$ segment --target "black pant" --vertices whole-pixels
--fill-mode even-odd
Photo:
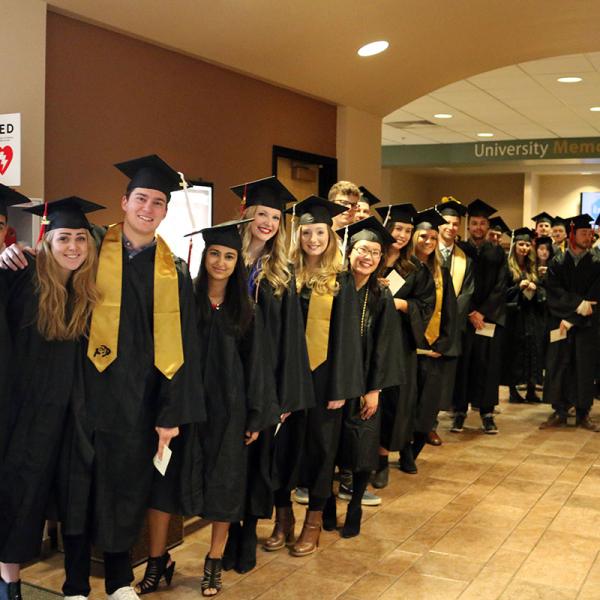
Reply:
[[[90,582],[91,540],[87,535],[73,536],[64,535],[65,567],[66,578],[62,591],[65,596],[83,595],[87,597],[90,593]],[[107,594],[111,594],[120,588],[129,586],[133,580],[133,572],[129,552],[111,553],[104,552],[105,588]]]

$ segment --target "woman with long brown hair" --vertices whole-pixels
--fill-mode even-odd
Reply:
[[[10,599],[20,599],[19,564],[30,560],[39,554],[44,523],[51,489],[56,482],[61,444],[70,419],[82,402],[81,380],[82,342],[88,336],[90,315],[99,298],[95,283],[97,260],[96,245],[90,233],[91,227],[84,214],[104,207],[75,197],[48,203],[45,215],[43,205],[25,209],[33,214],[44,215],[45,231],[37,247],[36,257],[27,256],[28,267],[18,271],[0,271],[0,286],[4,291],[4,313],[9,329],[9,340],[4,340],[0,348],[0,365],[8,370],[9,388],[0,391],[3,418],[8,423],[0,441],[0,566],[5,594]]]

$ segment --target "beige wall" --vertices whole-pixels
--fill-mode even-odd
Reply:
[[[21,143],[21,185],[18,189],[27,196],[41,198],[44,193],[44,126],[45,80],[46,20],[46,3],[41,0],[1,0],[0,18],[2,33],[0,37],[1,74],[0,93],[0,113],[21,113],[22,138]]]
[[[554,176],[546,175],[542,175],[539,179],[538,206],[540,210],[544,210],[552,215],[559,215],[563,217],[569,217],[578,214],[580,209],[580,192],[600,192],[600,175],[580,175],[566,176],[558,175]]]

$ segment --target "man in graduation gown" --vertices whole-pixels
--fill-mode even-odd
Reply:
[[[589,417],[593,401],[598,349],[598,303],[600,299],[600,257],[592,251],[593,233],[590,222],[592,218],[585,214],[567,220],[571,233],[567,251],[555,255],[548,268],[546,285],[551,335],[551,341],[547,351],[546,374],[544,385],[544,400],[552,405],[554,412],[540,428],[563,426],[574,416],[576,424],[585,429],[598,432],[598,427]],[[552,341],[555,336],[562,339]]]
[[[347,210],[333,217],[333,225],[332,227],[334,231],[350,225],[355,221],[357,207],[361,194],[361,190],[354,183],[347,181],[337,181],[330,189],[328,193],[328,200],[346,208]]]
[[[125,221],[98,232],[101,242],[97,282],[104,300],[93,312],[85,369],[87,438],[87,463],[82,461],[78,473],[71,467],[71,484],[64,500],[69,518],[63,525],[66,579],[63,589],[65,596],[86,597],[89,593],[89,567],[91,542],[104,551],[106,590],[109,598],[116,600],[138,598],[130,584],[133,578],[129,552],[137,539],[149,501],[154,474],[153,457],[158,450],[159,457],[181,426],[204,420],[203,390],[198,367],[199,350],[191,279],[185,263],[173,257],[167,245],[154,231],[166,215],[170,192],[179,188],[177,173],[155,155],[115,165],[131,180],[121,202]]]
[[[509,238],[512,233],[510,229],[505,222],[500,216],[496,216],[489,219],[489,229],[487,234],[486,239],[494,245],[501,245],[502,236],[506,234]]]
[[[563,218],[559,216],[555,216],[552,222],[552,226],[551,237],[553,241],[553,249],[555,253],[565,251],[567,246],[567,224]]]
[[[380,203],[380,199],[372,193],[364,186],[359,186],[359,188],[361,195],[357,205],[355,216],[355,222],[357,222],[369,218],[372,214],[372,207],[376,204]]]
[[[469,402],[479,408],[484,432],[492,435],[498,432],[493,416],[494,407],[498,401],[503,328],[505,323],[506,259],[503,249],[486,241],[490,217],[496,210],[478,198],[467,206],[469,237],[468,241],[459,243],[461,248],[474,263],[474,289],[468,314],[469,321],[463,340],[462,354],[457,371],[457,378],[454,396],[455,417],[451,432],[461,432],[466,418]]]
[[[441,266],[449,270],[456,297],[456,326],[453,331],[452,342],[446,352],[439,359],[440,363],[441,385],[440,410],[451,410],[455,383],[457,363],[462,350],[462,339],[466,330],[472,295],[474,290],[473,267],[473,262],[460,247],[456,242],[456,238],[459,233],[461,222],[467,211],[466,207],[452,197],[445,197],[435,208],[443,216],[447,223],[439,226],[439,252],[441,256]],[[427,442],[433,445],[441,445],[441,440],[435,430],[429,433]]]
[[[535,222],[535,229],[536,237],[542,237],[551,236],[552,232],[552,228],[554,220],[551,215],[544,211],[532,217],[531,220]]]

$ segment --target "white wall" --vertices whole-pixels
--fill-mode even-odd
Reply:
[[[580,196],[581,192],[600,192],[600,175],[541,175],[539,178],[538,205],[539,211],[544,210],[552,215],[559,215],[566,218],[578,214],[580,210]]]

